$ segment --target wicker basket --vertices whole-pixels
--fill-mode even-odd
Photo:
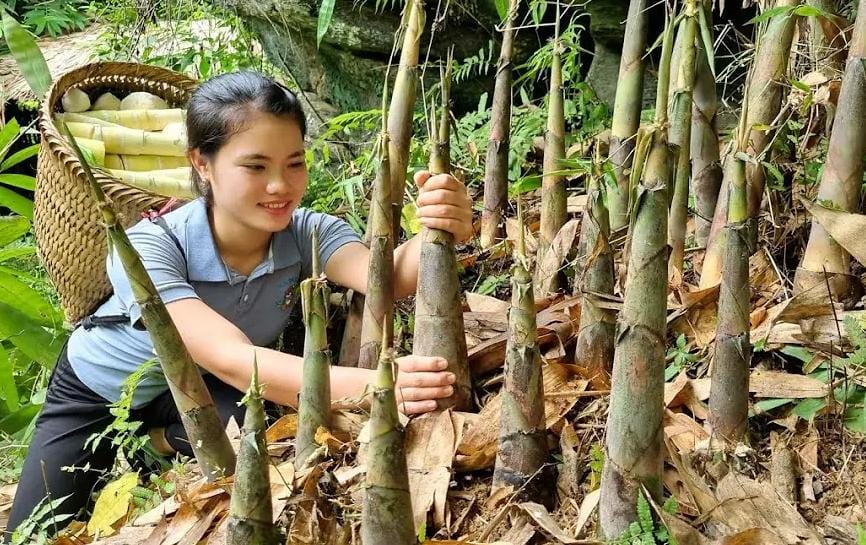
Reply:
[[[110,293],[111,289],[105,270],[106,246],[105,233],[80,164],[53,122],[52,113],[59,109],[60,99],[69,88],[77,87],[94,95],[108,91],[121,95],[136,91],[146,91],[161,97],[174,107],[183,107],[197,83],[184,75],[162,68],[132,63],[107,62],[89,64],[67,72],[54,81],[40,112],[39,122],[42,144],[39,154],[34,207],[34,227],[39,255],[58,292],[62,306],[70,323],[76,323],[94,309],[95,305]],[[141,219],[141,212],[165,204],[166,198],[127,186],[102,173],[94,171],[106,194],[113,202],[122,222],[127,227]]]

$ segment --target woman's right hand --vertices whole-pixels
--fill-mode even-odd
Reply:
[[[398,370],[396,378],[395,391],[398,407],[400,411],[407,415],[421,414],[435,410],[437,406],[436,400],[449,397],[453,394],[453,385],[456,379],[455,375],[447,371],[447,363],[445,359],[438,357],[432,357],[409,355],[396,358]]]

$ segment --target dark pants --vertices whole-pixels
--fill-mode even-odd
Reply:
[[[91,390],[78,379],[69,362],[64,348],[49,383],[45,402],[36,423],[34,435],[26,458],[7,525],[7,536],[33,512],[34,508],[47,497],[52,500],[69,495],[53,512],[54,516],[65,514],[77,514],[93,503],[92,494],[103,486],[117,455],[117,447],[111,444],[111,437],[103,438],[95,448],[90,443],[85,450],[84,444],[90,436],[104,431],[114,418],[109,412],[109,402]],[[152,428],[165,428],[167,441],[178,452],[192,457],[192,452],[177,409],[169,392],[165,392],[144,407],[133,411],[130,420],[143,422],[142,433]],[[224,425],[234,416],[239,426],[243,425],[244,405],[238,406],[242,393],[211,375],[205,375],[204,378]],[[59,530],[70,521],[58,522]],[[72,471],[63,471],[64,467],[76,468]],[[140,461],[129,460],[134,465]]]

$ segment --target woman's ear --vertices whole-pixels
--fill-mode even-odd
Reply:
[[[200,153],[199,149],[196,149],[189,150],[187,154],[189,162],[196,171],[200,179],[206,183],[210,183],[211,178],[209,161]]]

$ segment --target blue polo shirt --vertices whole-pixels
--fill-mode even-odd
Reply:
[[[127,231],[131,242],[140,255],[164,303],[190,298],[198,298],[238,327],[255,345],[266,346],[275,342],[287,323],[290,312],[298,297],[298,282],[312,274],[311,235],[314,227],[318,228],[320,243],[319,253],[323,268],[338,247],[361,240],[347,223],[329,215],[298,208],[289,227],[273,235],[268,256],[248,277],[229,269],[218,254],[211,230],[204,201],[198,198],[163,217],[177,238],[184,254],[161,226],[144,219]],[[142,317],[119,259],[116,254],[107,258],[107,271],[115,293],[93,313],[97,316],[125,314],[132,318],[128,324],[98,326],[88,330],[78,327],[71,335],[68,346],[69,361],[78,378],[93,391],[112,402],[118,400],[124,380],[146,361],[156,357],[148,332],[139,327],[133,327]],[[169,388],[159,369],[149,374],[137,385],[133,400],[133,408],[141,407]]]

